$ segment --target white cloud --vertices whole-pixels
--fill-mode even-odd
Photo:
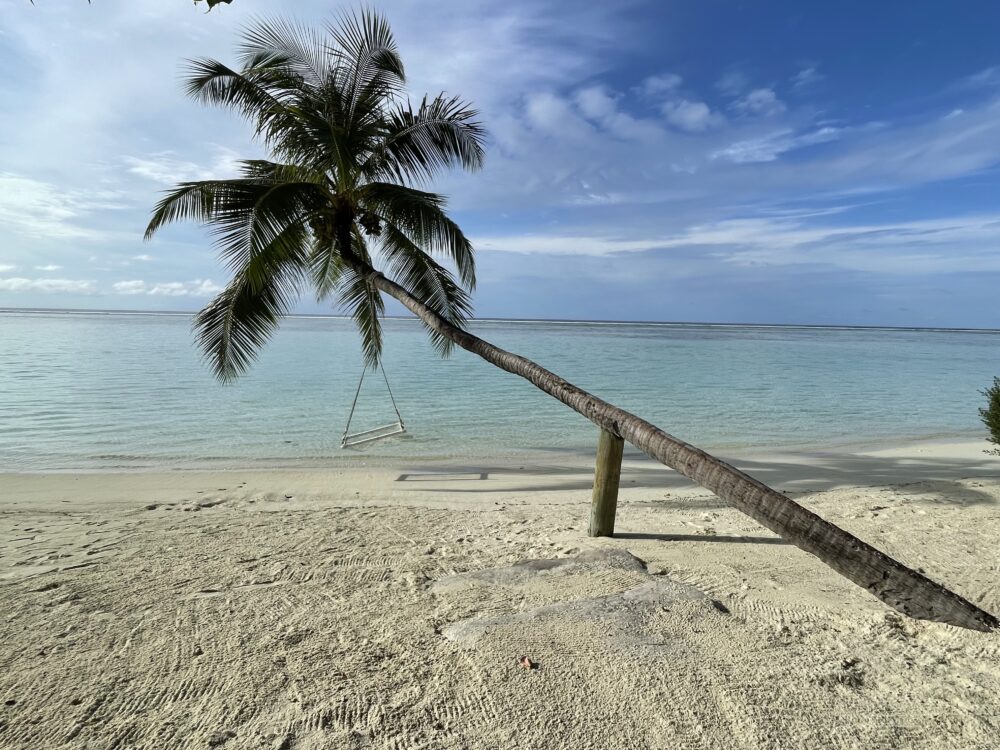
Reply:
[[[222,291],[222,287],[207,279],[198,279],[188,282],[147,282],[143,280],[126,280],[112,283],[112,291],[117,294],[130,296],[139,295],[181,297],[208,297]]]
[[[711,110],[709,106],[704,102],[682,99],[664,103],[661,108],[665,118],[672,125],[684,131],[694,133],[704,131],[721,125],[724,120],[721,115]]]
[[[712,153],[710,158],[714,160],[722,159],[739,164],[757,163],[774,161],[783,153],[808,146],[837,140],[844,129],[827,126],[809,132],[796,135],[789,129],[780,130],[763,137],[737,142]]]
[[[592,119],[601,119],[614,114],[618,109],[614,98],[610,96],[605,88],[601,86],[592,86],[577,91],[574,97],[578,107],[585,116]]]
[[[18,266],[7,264],[0,264],[0,273],[8,272],[15,270]]]
[[[772,116],[783,113],[788,107],[779,99],[773,89],[767,88],[759,88],[751,91],[741,98],[733,102],[730,107],[739,114],[766,117]]]
[[[856,204],[767,206],[753,208],[755,215],[692,224],[677,231],[663,233],[654,227],[638,228],[624,235],[565,232],[528,233],[512,236],[483,236],[472,238],[479,251],[549,256],[564,264],[566,257],[595,258],[639,253],[639,259],[661,257],[666,252],[681,265],[698,258],[698,263],[734,266],[803,266],[898,275],[1000,272],[1000,256],[992,249],[1000,245],[1000,213],[957,216],[944,218],[880,223],[850,220],[851,212],[859,208]],[[512,266],[509,262],[496,261],[498,268]],[[610,263],[605,272],[610,273],[620,264]]]
[[[831,206],[823,208],[773,210],[773,215],[735,218],[693,225],[672,234],[653,233],[631,237],[560,234],[526,234],[514,236],[486,236],[473,238],[477,248],[484,251],[557,256],[602,257],[628,253],[697,251],[700,257],[738,266],[822,264],[833,268],[884,273],[947,273],[959,271],[1000,271],[1000,257],[990,249],[1000,244],[1000,213],[903,222],[818,224],[814,220],[842,215],[857,206]]]
[[[531,95],[526,100],[525,113],[528,124],[537,132],[561,139],[577,140],[586,138],[593,133],[592,127],[576,113],[567,100],[550,92],[545,92]]]
[[[192,296],[209,296],[217,294],[223,290],[224,288],[207,279],[205,280],[197,280],[192,284],[194,285],[191,291]]]
[[[150,262],[154,260],[153,256],[146,254],[133,255],[131,259],[144,262]]]
[[[984,214],[935,219],[869,224],[810,225],[797,216],[730,219],[693,226],[674,236],[656,240],[655,245],[664,248],[695,247],[717,247],[716,257],[726,262],[741,265],[786,265],[818,263],[851,270],[914,274],[980,271],[1000,271],[1000,257],[991,249],[1000,244],[1000,214]],[[813,215],[803,211],[800,216]]]
[[[87,294],[93,294],[97,292],[96,284],[92,281],[87,281],[64,279],[33,279],[13,277],[11,278],[0,278],[0,291],[20,292],[64,293]]]
[[[47,272],[51,272],[59,270],[63,267],[62,266],[53,264],[48,264],[50,265],[35,266],[35,270],[38,270]],[[0,270],[3,270],[1,266]]]
[[[190,293],[186,285],[180,282],[168,282],[154,285],[147,293],[156,296],[186,296]]]
[[[129,173],[163,185],[172,186],[181,182],[230,178],[238,176],[239,160],[247,157],[227,147],[215,145],[215,156],[206,163],[197,163],[178,158],[175,152],[167,150],[147,155],[143,157],[130,156],[123,158]]]
[[[606,132],[621,139],[632,140],[654,140],[661,134],[661,130],[655,123],[635,117],[620,110],[617,97],[609,93],[607,89],[601,86],[591,86],[577,91],[573,97],[577,107],[584,116],[597,124]]]
[[[0,225],[22,236],[29,237],[62,240],[91,240],[105,238],[107,234],[84,225],[89,216],[101,210],[115,210],[123,207],[115,194],[104,190],[81,191],[64,189],[50,183],[11,173],[0,173]]]
[[[1000,137],[1000,98],[995,98],[982,105],[965,107],[961,116],[946,118],[935,112],[923,121],[910,125],[893,127],[891,123],[870,123],[858,129],[859,137],[852,142],[852,147],[823,163],[826,179],[854,189],[888,189],[896,186],[920,184],[972,174],[1000,165],[1000,154],[996,145]]]
[[[958,88],[978,88],[991,87],[1000,85],[1000,66],[992,66],[964,78],[959,81]]]
[[[820,74],[815,66],[809,66],[803,68],[791,77],[790,81],[793,88],[797,90],[806,88],[822,80],[824,76]]]
[[[118,281],[112,285],[113,291],[118,294],[128,295],[143,294],[147,291],[145,282],[141,280]]]
[[[679,88],[683,80],[679,75],[671,73],[666,73],[648,77],[641,82],[636,90],[645,97],[655,97],[670,93]]]
[[[474,245],[482,250],[516,253],[539,253],[555,255],[575,255],[600,256],[624,252],[633,252],[649,250],[655,244],[655,240],[646,239],[632,240],[585,235],[557,235],[525,234],[506,236],[482,236],[474,239]]]

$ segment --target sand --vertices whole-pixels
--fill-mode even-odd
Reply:
[[[549,452],[521,465],[386,464],[315,470],[23,475],[0,475],[0,748],[267,748],[289,750],[353,748],[986,748],[1000,739],[1000,637],[903,618],[814,559],[660,466],[630,457],[625,464],[616,539],[588,539],[589,467],[581,458]],[[736,463],[797,497],[805,505],[997,614],[1000,609],[1000,460],[983,455],[982,444],[917,445],[873,452],[735,458]]]

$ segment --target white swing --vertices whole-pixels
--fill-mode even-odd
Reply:
[[[384,369],[379,361],[378,367],[382,374],[397,421],[393,423],[354,433],[350,433],[350,428],[363,382],[368,369],[367,367],[363,368],[356,391],[341,443],[341,448],[347,448],[383,439],[407,432],[396,403]]]

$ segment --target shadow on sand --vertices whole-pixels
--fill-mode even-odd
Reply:
[[[724,457],[733,465],[763,482],[792,496],[796,496],[852,486],[896,486],[907,493],[915,495],[929,494],[944,502],[957,505],[992,504],[996,501],[987,494],[962,484],[959,480],[982,478],[1000,478],[1000,461],[984,455],[982,459],[902,457],[893,457],[832,453],[809,453],[760,459]],[[546,464],[455,466],[438,469],[433,475],[416,472],[401,474],[396,481],[406,483],[433,477],[436,481],[423,481],[412,490],[457,493],[588,491],[592,488],[592,471],[582,459],[569,465],[554,462]],[[667,490],[691,487],[691,481],[637,453],[626,453],[621,480],[622,489],[639,488]],[[438,486],[437,482],[459,481],[473,478],[475,487]]]
[[[612,538],[620,540],[632,540],[678,542],[705,542],[751,544],[764,544],[785,545],[790,544],[780,537],[723,536],[699,534],[677,534],[634,532],[615,532]]]

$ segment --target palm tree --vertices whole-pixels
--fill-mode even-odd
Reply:
[[[274,160],[243,161],[240,178],[183,183],[157,204],[146,237],[167,223],[188,218],[208,225],[233,276],[227,287],[196,316],[195,326],[201,346],[220,380],[230,380],[243,372],[303,291],[311,287],[321,300],[333,297],[350,311],[359,328],[367,364],[375,364],[382,353],[383,293],[396,299],[422,320],[434,344],[445,354],[454,344],[528,381],[614,435],[703,486],[907,615],[979,629],[997,627],[997,620],[969,602],[887,556],[730,465],[670,435],[655,426],[580,389],[532,361],[494,346],[464,329],[476,276],[471,242],[445,212],[443,196],[420,189],[443,168],[455,166],[473,170],[483,165],[485,135],[474,110],[459,98],[440,95],[413,106],[404,96],[404,69],[387,22],[374,11],[345,16],[325,34],[283,22],[258,22],[243,33],[237,70],[209,58],[190,61],[186,91],[200,102],[231,107],[248,119]],[[460,282],[440,261],[455,265]],[[375,269],[376,257],[387,273]]]

